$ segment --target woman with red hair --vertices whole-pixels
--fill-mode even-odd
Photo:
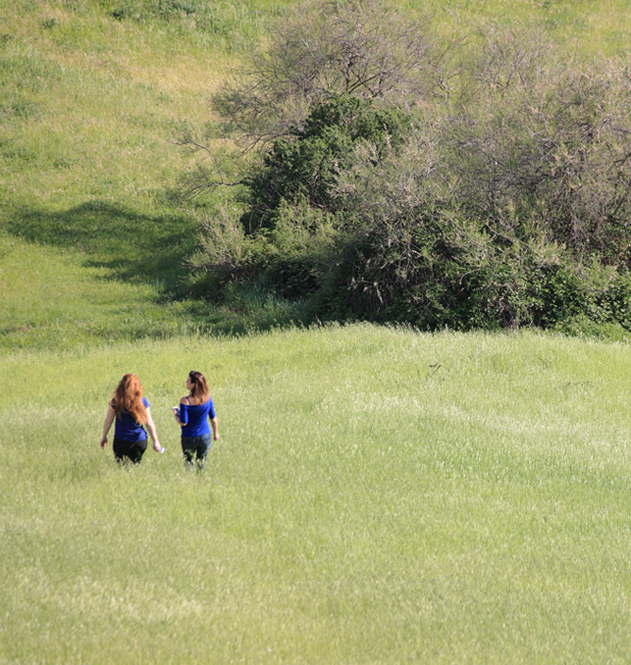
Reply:
[[[149,402],[143,396],[142,385],[135,374],[125,374],[119,383],[110,401],[103,428],[103,433],[100,445],[103,450],[107,444],[107,435],[115,419],[115,429],[113,447],[115,457],[118,462],[129,460],[133,463],[139,463],[147,447],[147,433],[144,428],[145,425],[153,441],[153,447],[156,452],[164,452],[159,442],[155,426],[151,415]]]

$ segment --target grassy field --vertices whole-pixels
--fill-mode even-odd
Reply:
[[[186,280],[185,258],[195,245],[196,219],[170,195],[190,161],[172,145],[176,123],[208,121],[208,95],[253,41],[264,39],[268,18],[281,15],[289,1],[253,0],[236,3],[187,0],[199,12],[188,15],[168,0],[0,0],[0,502],[0,665],[48,663],[627,663],[631,649],[629,374],[629,345],[541,335],[423,334],[361,325],[224,335],[274,323],[274,303],[220,310],[177,296]],[[620,54],[630,41],[631,17],[629,0],[430,2],[442,29],[488,21],[526,19],[541,23],[561,42],[587,53]],[[140,375],[166,454],[147,453],[139,468],[120,469],[98,445],[108,397],[124,372]],[[222,428],[205,474],[190,474],[181,465],[177,428],[170,413],[192,368],[208,375]],[[410,12],[420,3],[400,0]]]
[[[64,353],[18,351],[1,357],[2,483],[0,557],[0,663],[560,663],[624,663],[631,648],[631,604],[628,377],[631,365],[627,346],[536,335],[424,334],[365,326],[274,333],[219,340],[193,336],[167,341],[146,341]],[[121,470],[98,444],[108,394],[124,371],[135,371],[142,379],[166,453],[162,457],[148,450],[140,467]],[[192,367],[208,373],[223,435],[214,445],[205,474],[184,470],[169,408],[183,392],[182,382]]]

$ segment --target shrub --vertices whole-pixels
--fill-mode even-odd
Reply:
[[[541,229],[548,238],[566,246],[577,257],[594,253],[608,263],[629,262],[631,199],[629,184],[631,180],[631,92],[628,63],[606,60],[593,65],[569,59],[561,62],[553,58],[536,37],[526,39],[509,34],[494,35],[470,69],[474,72],[465,83],[467,102],[444,127],[443,138],[445,167],[454,180],[457,198],[467,205],[470,214],[485,218],[496,230],[526,238],[533,226]]]
[[[247,162],[240,201],[246,208],[235,241],[242,250],[216,254],[228,229],[223,222],[207,228],[207,241],[215,245],[200,264],[207,275],[229,275],[231,280],[256,281],[282,297],[305,300],[312,318],[406,322],[427,330],[447,326],[459,329],[535,326],[558,327],[584,318],[599,326],[618,325],[631,329],[631,112],[630,62],[608,60],[595,64],[560,59],[536,32],[491,28],[483,45],[466,54],[452,71],[422,30],[414,34],[400,17],[393,25],[406,26],[399,37],[379,21],[389,12],[372,3],[343,2],[287,21],[274,35],[269,52],[256,56],[250,79],[216,98],[218,110],[234,118],[244,140],[258,143],[260,158]]]
[[[333,95],[350,95],[359,99],[378,99],[399,105],[429,99],[440,92],[443,81],[443,67],[450,50],[437,44],[429,29],[429,22],[411,21],[405,14],[375,0],[304,1],[294,6],[273,26],[271,42],[266,50],[253,49],[247,62],[232,81],[213,97],[213,108],[225,121],[226,129],[236,129],[235,137],[250,145],[267,142],[301,129],[315,107],[327,102]]]
[[[249,210],[244,216],[245,227],[250,231],[273,226],[275,212],[283,201],[292,204],[303,200],[310,207],[332,213],[339,205],[334,198],[338,175],[352,167],[356,146],[367,143],[377,161],[388,150],[401,145],[408,120],[404,114],[394,108],[379,108],[369,100],[362,100],[346,95],[332,97],[329,101],[315,107],[302,129],[295,129],[289,137],[276,140],[260,167],[244,180],[249,189]]]

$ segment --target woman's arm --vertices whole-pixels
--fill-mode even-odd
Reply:
[[[220,438],[219,435],[218,421],[217,417],[213,417],[210,421],[213,432],[213,440],[217,441]]]
[[[157,452],[161,452],[161,446],[159,442],[157,432],[152,417],[151,413],[150,408],[146,408],[147,416],[147,421],[146,426],[153,441],[153,449]]]
[[[188,424],[188,418],[186,418],[184,422],[180,419],[180,415],[182,413],[181,406],[180,407],[180,414],[178,414],[178,413],[174,411],[174,416],[176,421],[179,425],[184,426]],[[188,397],[182,397],[180,400],[180,405],[187,405],[189,404]]]
[[[100,444],[103,450],[107,444],[107,436],[113,422],[115,418],[115,412],[110,402],[108,409],[105,419],[103,427],[103,431],[102,438]]]

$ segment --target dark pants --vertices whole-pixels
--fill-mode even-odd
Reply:
[[[204,468],[208,452],[210,450],[212,439],[212,434],[209,433],[205,435],[196,437],[189,437],[181,436],[181,443],[185,461],[189,466],[193,466],[193,459],[195,456],[199,469]]]
[[[132,442],[119,439],[115,437],[113,443],[113,449],[115,457],[118,462],[129,460],[135,464],[139,464],[147,447],[147,440],[145,439],[140,441]]]

